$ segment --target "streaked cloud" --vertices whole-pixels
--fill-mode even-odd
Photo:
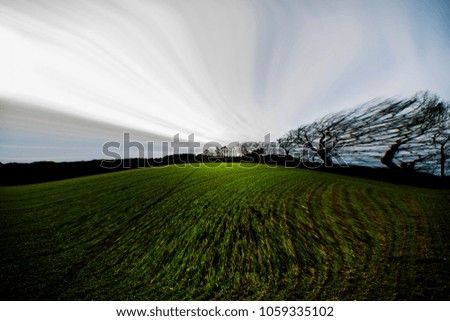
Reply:
[[[406,96],[425,89],[434,91],[445,98],[450,99],[450,83],[447,78],[450,71],[450,7],[446,1],[247,1],[172,0],[133,1],[4,0],[0,4],[0,95],[6,105],[13,100],[18,107],[22,103],[49,120],[45,124],[34,122],[25,114],[17,114],[13,120],[0,116],[3,146],[29,145],[35,132],[41,135],[39,146],[71,146],[83,142],[92,147],[79,154],[81,158],[98,157],[93,151],[105,137],[116,137],[123,130],[147,135],[147,139],[161,139],[179,133],[184,137],[193,132],[200,141],[262,140],[267,132],[277,137],[289,129],[333,111],[355,106],[370,99],[395,95]],[[72,128],[72,139],[53,141],[51,136],[65,136],[68,126]],[[53,149],[48,155],[53,159],[63,159]],[[5,160],[6,148],[0,146],[0,160]],[[15,153],[10,148],[8,159]]]

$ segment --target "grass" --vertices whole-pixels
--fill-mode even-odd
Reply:
[[[33,185],[0,188],[0,288],[1,300],[314,300],[449,300],[449,240],[450,190],[436,190],[402,186],[308,170],[266,167],[261,165],[209,168],[204,164],[196,168],[179,168],[175,166],[135,170]]]

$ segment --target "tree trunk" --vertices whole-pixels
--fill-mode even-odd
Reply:
[[[333,165],[332,159],[329,156],[329,152],[328,154],[326,150],[320,149],[322,150],[318,150],[317,153],[324,163],[324,166],[327,167],[332,167]]]
[[[440,169],[441,177],[444,177],[445,175],[445,154],[444,150],[445,144],[441,144],[440,149]]]
[[[382,164],[386,165],[388,168],[392,169],[396,169],[400,168],[393,162],[393,160],[399,148],[401,144],[402,145],[401,141],[395,141],[397,142],[389,147],[389,148],[381,158],[380,160]]]

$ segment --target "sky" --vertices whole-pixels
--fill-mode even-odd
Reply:
[[[183,141],[193,132],[196,140],[203,144],[212,141],[226,144],[236,141],[262,141],[269,132],[273,140],[292,129],[330,113],[353,107],[375,98],[407,97],[423,90],[429,90],[450,101],[450,1],[368,1],[180,0],[27,0],[0,0],[0,162],[65,161],[103,158],[102,145],[109,141],[123,142],[123,133],[129,133],[132,140],[143,142],[154,141],[156,147],[162,141],[171,141],[178,132]]]

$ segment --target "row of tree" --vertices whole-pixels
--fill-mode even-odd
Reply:
[[[271,150],[270,146],[275,145],[274,143],[256,142],[245,142],[241,143],[237,142],[233,142],[227,146],[216,146],[210,147],[205,149],[203,153],[205,156],[212,157],[239,157],[248,156],[252,154],[263,155],[272,154],[276,154]]]
[[[380,163],[394,170],[405,169],[444,175],[449,171],[450,137],[450,105],[434,94],[427,92],[421,92],[408,99],[397,99],[373,100],[354,109],[326,116],[320,120],[299,127],[290,131],[284,136],[278,139],[276,149],[265,149],[277,152],[281,149],[285,155],[289,155],[307,161],[319,161],[329,167],[337,164],[352,163],[367,165],[371,166]]]

